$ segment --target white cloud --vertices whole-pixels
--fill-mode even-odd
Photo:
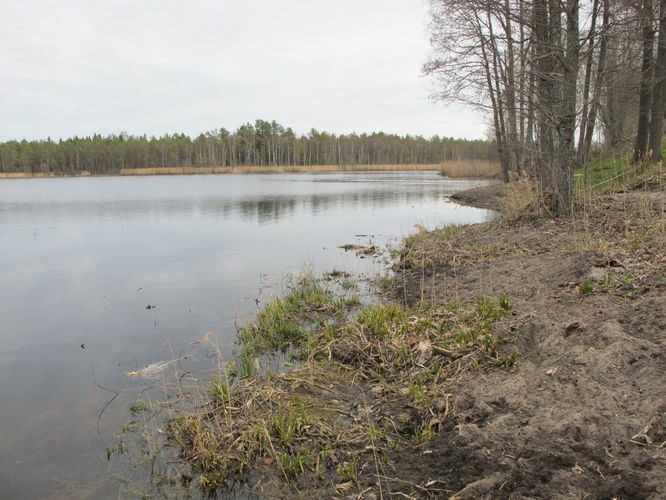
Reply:
[[[428,54],[426,6],[422,0],[280,0],[212,0],[76,1],[3,1],[2,13],[0,81],[0,140],[25,137],[36,138],[119,132],[158,134],[183,131],[192,134],[222,126],[231,129],[256,118],[274,119],[303,133],[313,127],[336,132],[384,130],[390,132],[432,135],[483,137],[485,121],[473,111],[438,105],[427,99],[431,82],[420,76],[420,68]]]

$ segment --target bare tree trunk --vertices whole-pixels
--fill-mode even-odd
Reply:
[[[598,57],[597,70],[591,105],[587,119],[582,160],[584,164],[588,161],[598,110],[600,105],[601,93],[605,77],[609,26],[610,18],[610,9],[609,0],[603,0],[603,9],[600,45]]]
[[[490,45],[492,52],[492,60],[493,78],[496,96],[495,103],[497,107],[498,123],[500,128],[499,133],[502,139],[503,146],[500,152],[504,180],[507,182],[511,180],[512,163],[511,160],[511,144],[507,137],[505,117],[504,116],[504,106],[500,86],[499,63],[499,51],[495,41],[495,36],[492,27],[492,22],[489,11],[487,13],[487,20],[490,37]]]
[[[505,0],[504,5],[504,22],[506,41],[506,77],[505,81],[506,105],[508,117],[508,127],[507,140],[511,157],[509,165],[510,170],[509,177],[518,177],[518,167],[521,161],[518,141],[517,118],[516,96],[515,73],[515,59],[511,18],[512,17],[509,0]]]
[[[639,162],[646,159],[647,153],[650,112],[652,98],[653,76],[653,51],[654,37],[653,14],[652,0],[643,0],[643,7],[641,11],[642,33],[642,46],[643,52],[641,70],[641,81],[639,97],[639,105],[638,124],[634,149],[634,162]]]
[[[484,71],[488,90],[491,101],[491,105],[493,114],[493,125],[497,147],[503,174],[503,181],[509,182],[509,167],[507,161],[506,146],[502,132],[502,118],[500,112],[500,108],[499,97],[493,84],[493,75],[491,72],[491,65],[488,54],[487,45],[489,44],[488,40],[484,37],[478,13],[475,12],[479,40],[480,40]],[[490,47],[493,52],[495,47]]]
[[[665,93],[664,89],[666,76],[666,0],[660,0],[659,11],[659,28],[657,58],[655,68],[655,76],[652,109],[650,127],[650,134],[648,160],[655,162],[661,160],[661,143],[663,132],[663,126]]]
[[[553,74],[550,37],[550,25],[548,4],[549,0],[534,0],[533,7],[533,18],[536,59],[535,69],[536,75],[536,110],[538,114],[538,155],[537,169],[540,191],[543,199],[553,188],[553,182],[552,167],[554,146],[551,122],[552,98],[552,84]]]
[[[529,157],[529,161],[530,175],[536,176],[537,174],[536,168],[538,163],[536,159],[535,150],[535,139],[536,135],[535,126],[535,119],[538,111],[535,108],[536,84],[536,77],[534,69],[529,72],[529,86],[528,90],[526,138],[525,144],[528,149]],[[536,59],[536,52],[537,43],[532,43],[531,51],[531,58]]]
[[[593,5],[590,30],[586,60],[584,81],[583,90],[583,99],[581,113],[581,121],[579,129],[579,135],[577,153],[577,162],[580,166],[587,161],[586,152],[584,147],[585,141],[585,135],[587,128],[587,122],[589,118],[589,98],[592,75],[593,62],[594,58],[594,45],[596,37],[596,25],[599,9],[599,0],[594,0]]]
[[[527,47],[525,30],[527,21],[525,17],[525,0],[519,0],[519,55],[520,59],[519,80],[519,93],[518,98],[520,159],[518,167],[520,176],[525,177],[529,175],[527,166],[530,162],[529,156],[530,152],[529,147],[531,135],[530,121],[532,117],[528,114],[531,113],[528,103],[531,90],[532,75],[527,74]]]
[[[538,104],[540,116],[541,158],[540,172],[541,190],[544,201],[556,216],[567,216],[573,211],[573,170],[575,157],[574,142],[574,134],[576,122],[576,94],[579,59],[579,0],[568,0],[563,4],[558,0],[534,0],[534,25],[538,64]],[[563,46],[562,31],[562,17],[563,13],[566,21],[566,46]]]
[[[576,122],[576,97],[577,79],[579,67],[579,0],[567,0],[565,4],[566,32],[566,48],[562,72],[562,97],[561,114],[558,127],[558,132],[560,145],[559,150],[559,160],[556,166],[556,179],[557,191],[555,213],[559,216],[569,215],[573,209],[573,172],[575,160],[574,137]]]

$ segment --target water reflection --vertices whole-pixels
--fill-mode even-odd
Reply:
[[[40,226],[45,218],[59,220],[88,219],[92,216],[100,220],[115,218],[120,214],[128,220],[148,217],[186,217],[198,214],[212,215],[226,219],[240,215],[244,220],[265,223],[277,223],[293,215],[296,210],[302,210],[315,214],[335,206],[377,210],[390,205],[442,201],[451,193],[463,187],[471,181],[440,181],[416,182],[405,173],[384,179],[369,176],[365,174],[360,178],[355,178],[354,174],[309,175],[307,192],[303,191],[303,179],[292,180],[292,184],[286,184],[269,176],[262,176],[268,182],[259,189],[268,193],[255,193],[258,186],[255,179],[242,183],[236,179],[228,185],[222,182],[228,177],[238,176],[211,177],[219,189],[212,193],[210,187],[202,183],[202,192],[194,193],[189,189],[164,193],[166,177],[131,179],[146,184],[147,189],[138,196],[133,196],[134,189],[128,193],[120,192],[113,198],[105,191],[99,199],[93,199],[87,191],[59,197],[57,187],[46,193],[34,187],[43,188],[42,182],[62,183],[62,179],[39,179],[14,182],[22,189],[16,192],[5,188],[0,193],[0,224],[13,224],[20,218],[31,218]],[[23,189],[28,189],[38,196],[25,199]],[[93,184],[87,187],[96,192],[99,186]],[[109,179],[93,179],[93,181],[109,181]],[[122,182],[118,182],[118,188],[124,187]],[[33,187],[28,183],[41,183]],[[293,174],[300,178],[304,174]],[[76,182],[68,178],[65,182]],[[200,181],[200,176],[192,176]],[[248,177],[242,176],[241,181]]]

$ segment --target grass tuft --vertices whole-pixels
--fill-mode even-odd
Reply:
[[[254,322],[240,329],[241,346],[236,358],[214,374],[206,387],[193,389],[196,399],[184,397],[184,380],[178,380],[177,390],[164,405],[170,416],[166,434],[179,451],[187,467],[182,474],[188,484],[197,485],[207,496],[228,493],[235,483],[278,484],[288,497],[316,484],[340,492],[359,488],[359,471],[374,470],[389,452],[432,441],[447,418],[442,409],[448,405],[447,385],[467,370],[510,366],[516,359],[498,351],[504,342],[498,325],[512,307],[507,296],[480,298],[475,304],[433,305],[410,308],[392,302],[363,307],[354,317],[349,306],[358,302],[358,295],[336,296],[308,274],[294,281],[284,297],[272,299],[260,310]],[[268,373],[273,351],[286,349],[288,361]],[[173,409],[173,404],[184,404],[184,408]]]
[[[407,312],[401,305],[393,303],[372,305],[360,312],[356,319],[359,325],[368,328],[378,339],[383,339],[394,333],[403,329],[407,318]]]

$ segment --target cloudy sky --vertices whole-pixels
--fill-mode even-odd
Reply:
[[[277,121],[303,134],[312,127],[337,133],[382,130],[388,132],[478,138],[485,136],[486,119],[467,109],[435,103],[428,99],[432,83],[419,72],[429,53],[426,0],[159,0],[0,0],[0,140],[115,133],[125,130],[131,134],[196,133],[221,127],[232,129],[257,118]]]

